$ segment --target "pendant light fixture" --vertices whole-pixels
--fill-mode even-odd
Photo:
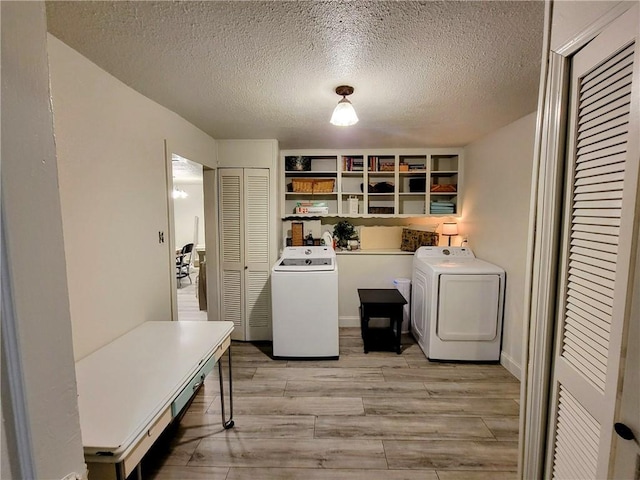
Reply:
[[[354,87],[343,85],[337,87],[335,90],[336,94],[341,95],[343,98],[338,103],[333,112],[330,123],[337,126],[350,126],[356,124],[359,120],[351,102],[346,97],[354,92]]]

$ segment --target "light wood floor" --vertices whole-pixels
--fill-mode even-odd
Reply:
[[[196,295],[197,289],[198,273],[198,269],[193,267],[190,269],[191,275],[191,283],[187,277],[179,280],[177,291],[178,316],[178,320],[183,321],[207,321],[207,312],[199,310],[199,302]]]
[[[232,346],[235,428],[225,431],[221,425],[217,369],[211,374],[180,422],[163,436],[143,462],[143,478],[156,480],[281,480],[378,480],[500,480],[516,478],[519,399],[519,382],[500,365],[448,363],[430,363],[409,336],[404,339],[402,355],[389,352],[363,353],[359,329],[341,329],[339,361],[275,361],[270,358],[270,346],[236,342]]]

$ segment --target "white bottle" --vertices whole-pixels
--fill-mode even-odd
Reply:
[[[334,248],[332,235],[329,231],[325,231],[322,235],[322,240],[324,245],[326,246],[330,246]]]

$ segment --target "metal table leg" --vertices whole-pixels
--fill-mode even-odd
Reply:
[[[220,397],[222,417],[222,423],[225,429],[229,429],[233,428],[234,424],[233,417],[233,403],[232,380],[232,369],[231,348],[230,344],[227,350],[228,354],[229,368],[229,377],[228,381],[229,385],[229,397],[230,416],[228,421],[226,420],[225,409],[223,373],[222,363],[220,360],[218,363],[219,376],[220,390]]]

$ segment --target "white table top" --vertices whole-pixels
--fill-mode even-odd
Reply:
[[[145,323],[84,358],[76,363],[79,411],[83,445],[86,453],[107,451],[117,455],[126,449],[172,401],[219,345],[230,335],[233,328],[233,322],[180,322],[163,321]]]

